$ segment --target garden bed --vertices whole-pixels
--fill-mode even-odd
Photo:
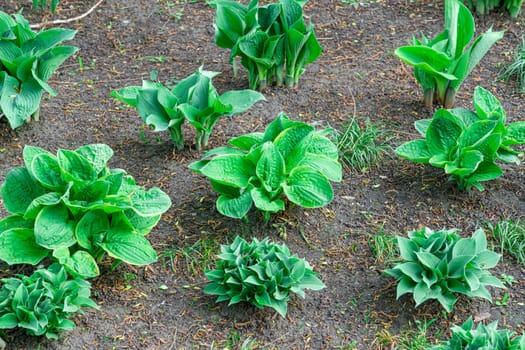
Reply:
[[[115,152],[110,167],[126,169],[140,184],[149,187],[158,186],[169,195],[174,204],[148,236],[159,256],[158,263],[140,268],[123,264],[111,272],[109,262],[101,267],[102,275],[91,281],[95,300],[102,308],[75,318],[78,327],[55,341],[30,337],[17,330],[5,333],[9,349],[146,349],[239,348],[250,338],[254,347],[264,349],[384,349],[414,337],[434,318],[427,335],[431,339],[445,339],[452,324],[459,324],[472,315],[476,321],[499,321],[499,326],[522,332],[525,322],[525,268],[506,255],[492,273],[512,275],[516,281],[507,290],[491,289],[494,300],[501,300],[508,293],[506,306],[461,296],[452,313],[445,313],[437,302],[428,302],[415,309],[412,297],[404,296],[397,302],[395,280],[380,274],[392,265],[373,252],[377,234],[396,236],[426,226],[436,229],[457,227],[464,236],[470,236],[477,228],[525,215],[525,167],[504,165],[505,175],[486,184],[486,191],[461,192],[447,181],[441,170],[399,159],[392,153],[366,172],[345,171],[342,182],[334,186],[334,202],[321,209],[288,208],[265,224],[259,214],[251,211],[248,223],[223,217],[215,209],[216,195],[205,178],[188,170],[188,165],[203,156],[191,147],[191,131],[186,129],[186,149],[177,152],[166,133],[154,133],[144,126],[136,111],[109,97],[111,91],[147,80],[154,69],[162,83],[174,82],[194,72],[200,66],[223,73],[214,80],[218,91],[247,88],[246,72],[241,68],[236,78],[228,62],[229,52],[214,45],[214,10],[202,1],[106,0],[88,17],[66,26],[79,31],[71,43],[81,49],[51,78],[50,84],[58,93],[57,97],[44,98],[39,120],[12,131],[4,118],[0,119],[0,183],[12,167],[21,166],[23,145],[37,146],[56,152],[58,148],[73,149],[89,143],[107,143]],[[312,0],[304,7],[324,51],[319,60],[307,67],[297,89],[267,88],[264,92],[267,102],[260,102],[244,114],[220,120],[210,139],[210,148],[224,145],[231,137],[264,129],[282,110],[292,118],[341,130],[349,118],[368,119],[393,133],[392,146],[417,137],[413,122],[433,115],[433,111],[424,108],[420,89],[413,77],[411,68],[392,55],[393,50],[411,40],[414,34],[436,35],[443,27],[443,1],[375,1],[356,7],[339,0]],[[286,319],[268,308],[260,310],[243,303],[230,307],[201,292],[207,283],[202,269],[213,267],[219,244],[231,243],[236,235],[286,242],[291,251],[308,260],[327,287],[319,292],[307,291],[306,299],[292,298]],[[509,121],[523,120],[523,98],[512,85],[495,80],[501,65],[508,64],[525,28],[522,16],[512,19],[502,10],[476,19],[478,33],[491,27],[506,32],[468,78],[457,96],[457,106],[472,109],[472,93],[478,84],[491,91],[504,105]],[[97,1],[62,0],[54,19],[80,15]],[[0,278],[25,270],[0,265]],[[34,23],[50,18],[25,10],[24,14]],[[13,13],[20,2],[8,0],[1,10]],[[7,214],[1,205],[1,217]]]

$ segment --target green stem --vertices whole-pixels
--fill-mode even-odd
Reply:
[[[176,147],[180,152],[183,148],[184,150],[184,141],[180,127],[176,128],[172,127],[173,128],[169,128],[168,130],[170,133],[171,138],[175,144]]]
[[[38,107],[36,111],[32,114],[32,117],[34,121],[39,121],[39,117],[40,107]]]

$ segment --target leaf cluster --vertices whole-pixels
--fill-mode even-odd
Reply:
[[[507,329],[497,329],[497,320],[486,326],[481,323],[475,328],[472,316],[460,326],[455,325],[451,328],[452,334],[451,338],[446,342],[440,345],[430,348],[430,350],[451,350],[474,349],[501,350],[521,350],[525,349],[525,335],[517,336],[512,332]]]
[[[412,293],[417,306],[430,299],[437,299],[447,312],[451,312],[457,299],[454,293],[464,294],[470,297],[480,297],[491,301],[491,296],[485,286],[491,286],[505,288],[501,281],[490,274],[487,270],[497,265],[501,255],[487,249],[487,241],[482,228],[475,231],[471,238],[461,238],[455,229],[435,231],[427,228],[408,233],[408,238],[402,237],[397,237],[398,244],[402,260],[391,269],[385,270],[385,274],[393,277],[398,281],[397,288],[397,298],[408,293]]]
[[[221,147],[208,151],[201,160],[191,164],[190,169],[209,178],[213,189],[220,194],[216,203],[217,209],[221,214],[234,218],[244,218],[253,205],[263,213],[265,221],[269,220],[271,214],[285,209],[285,203],[282,198],[283,194],[292,202],[305,208],[317,208],[327,204],[333,199],[333,192],[330,181],[342,181],[342,167],[338,160],[337,146],[325,136],[331,131],[327,129],[318,131],[312,126],[302,122],[291,120],[282,112],[263,132],[256,132],[234,138],[229,141],[230,146]]]
[[[525,94],[525,36],[522,36],[522,40],[515,51],[514,58],[512,63],[503,68],[498,77],[498,79],[503,79],[507,82],[511,80],[512,77],[514,77],[516,81],[516,85],[519,91],[523,94]]]
[[[240,57],[242,65],[247,69],[250,88],[262,90],[268,85],[275,84],[280,87],[284,82],[288,87],[298,86],[299,77],[304,73],[305,66],[315,61],[321,53],[322,49],[316,38],[312,23],[306,24],[303,15],[304,0],[280,0],[276,3],[271,3],[260,7],[258,0],[252,0],[247,6],[231,0],[215,0],[210,2],[211,7],[216,8],[215,41],[219,47],[231,49],[230,62],[235,63],[235,57]]]
[[[503,37],[503,32],[494,32],[490,29],[475,39],[470,47],[467,47],[474,37],[475,29],[474,18],[466,6],[462,4],[460,0],[445,0],[445,29],[434,38],[430,40],[423,35],[421,40],[414,38],[413,45],[400,47],[395,50],[394,54],[402,61],[414,67],[414,74],[416,79],[423,88],[425,105],[431,109],[434,99],[446,108],[450,108],[454,106],[455,97],[461,85],[474,68],[490,49],[494,43]]]
[[[267,238],[261,241],[254,238],[250,244],[238,236],[231,245],[222,245],[215,270],[206,271],[206,276],[211,282],[204,288],[204,293],[218,296],[216,303],[229,300],[229,306],[241,302],[248,302],[259,308],[266,306],[273,308],[284,318],[287,312],[287,304],[290,298],[290,292],[305,298],[304,289],[319,290],[326,287],[322,281],[317,278],[308,262],[291,254],[285,243],[281,245],[271,242]]]
[[[156,260],[156,254],[145,236],[156,224],[171,204],[170,198],[158,188],[147,190],[136,184],[133,178],[121,169],[111,169],[106,165],[113,153],[109,146],[102,144],[93,144],[80,147],[74,151],[59,149],[56,156],[38,147],[25,146],[23,153],[25,166],[10,170],[1,188],[1,194],[7,211],[13,214],[0,221],[0,259],[10,264],[37,264],[50,254],[63,265],[70,274],[86,278],[96,277],[99,273],[97,262],[107,254],[118,260],[137,265],[149,264]]]
[[[524,0],[467,0],[468,7],[475,9],[478,14],[484,15],[488,14],[492,10],[498,7],[505,7],[509,12],[512,17],[516,17],[520,14],[522,5]]]
[[[475,112],[459,108],[449,110],[441,109],[434,114],[432,119],[426,119],[415,122],[416,130],[425,138],[407,142],[396,149],[396,153],[402,157],[416,162],[427,163],[435,167],[444,168],[446,174],[451,175],[452,180],[456,181],[460,189],[465,190],[475,187],[481,191],[484,189],[480,182],[495,179],[502,175],[503,171],[494,161],[499,161],[520,164],[520,153],[511,146],[525,143],[525,121],[519,121],[507,124],[505,110],[497,99],[487,90],[477,86],[473,96],[473,101]]]
[[[44,30],[37,33],[30,29],[28,21],[20,14],[8,15],[0,10],[0,112],[8,119],[10,126],[14,129],[22,125],[33,115],[37,120],[43,90],[55,97],[56,93],[50,86],[47,81],[61,64],[78,50],[76,46],[59,46],[64,41],[74,39],[76,31],[72,30],[59,28]]]
[[[2,284],[0,291],[0,329],[9,329],[17,327],[25,329],[29,335],[38,336],[43,335],[51,339],[57,339],[60,332],[75,329],[75,323],[69,319],[76,314],[83,314],[82,307],[87,307],[99,309],[98,305],[90,299],[90,284],[82,279],[69,279],[65,269],[58,264],[54,264],[45,269],[41,268],[35,271],[31,276],[17,275],[18,277],[4,278],[0,280]]]
[[[253,90],[228,91],[220,95],[212,84],[212,79],[220,73],[207,71],[201,66],[196,72],[181,81],[170,90],[160,83],[144,81],[142,86],[132,86],[124,88],[119,91],[112,91],[111,96],[137,109],[140,116],[146,124],[153,126],[155,131],[169,131],[172,139],[179,150],[184,148],[184,140],[182,132],[182,125],[186,119],[196,130],[196,149],[205,148],[215,125],[220,117],[242,113],[248,109],[256,102],[264,100],[264,96]]]
[[[52,13],[54,14],[59,3],[59,0],[33,0],[33,6],[34,10],[39,10],[44,8],[49,7]]]

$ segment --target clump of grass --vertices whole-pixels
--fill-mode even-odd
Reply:
[[[501,250],[502,254],[506,253],[516,258],[519,263],[525,266],[525,223],[521,218],[516,220],[504,220],[499,222],[494,226],[489,224],[493,236]]]
[[[187,244],[183,247],[165,250],[160,257],[167,259],[171,264],[173,271],[177,273],[179,262],[183,262],[186,271],[192,276],[197,276],[212,268],[215,262],[215,254],[217,254],[219,250],[219,244],[214,238],[203,238],[190,245],[191,244]]]
[[[391,146],[387,143],[391,138],[391,133],[372,123],[369,118],[365,119],[363,127],[355,117],[352,117],[344,127],[342,132],[335,132],[335,142],[339,151],[341,161],[346,168],[351,171],[356,171],[365,172],[372,167],[377,167],[387,152],[391,150]]]
[[[391,235],[385,234],[383,232],[383,227],[382,227],[377,235],[371,235],[369,242],[369,245],[371,249],[376,262],[387,264],[396,260],[399,255],[399,250],[396,243],[397,243],[396,237]]]
[[[430,325],[436,321],[436,318],[426,321],[415,320],[415,326],[411,323],[409,323],[409,328],[396,335],[392,335],[386,328],[376,335],[373,345],[379,346],[379,348],[385,348],[403,350],[413,350],[430,349],[434,344],[428,332]],[[439,337],[438,333],[435,337]]]
[[[510,81],[513,76],[516,80],[516,85],[519,92],[525,94],[525,36],[522,36],[522,42],[518,46],[515,52],[514,58],[513,62],[509,65],[503,68],[499,75],[498,74],[498,79],[502,79],[506,82]]]

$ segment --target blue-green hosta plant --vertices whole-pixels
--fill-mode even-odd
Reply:
[[[4,115],[13,129],[22,125],[32,116],[37,121],[43,90],[55,97],[56,93],[50,86],[47,81],[61,64],[79,49],[72,46],[61,46],[61,42],[75,38],[76,31],[72,30],[59,28],[44,30],[37,33],[30,29],[28,21],[19,13],[12,16],[0,11],[0,116]]]
[[[519,336],[507,329],[497,329],[498,322],[495,321],[485,326],[480,322],[476,328],[471,316],[460,326],[455,325],[451,328],[452,334],[449,340],[439,345],[433,347],[428,350],[461,350],[466,349],[499,350],[525,350],[525,335]]]
[[[446,108],[450,108],[454,106],[455,97],[461,85],[471,72],[493,45],[497,41],[503,37],[503,32],[495,32],[490,29],[475,39],[471,46],[468,46],[474,37],[475,25],[473,17],[467,7],[458,0],[445,0],[445,29],[434,38],[430,40],[424,36],[421,40],[414,38],[413,45],[399,47],[394,52],[397,57],[404,62],[414,67],[414,76],[423,89],[425,105],[431,109],[434,99]]]
[[[305,66],[315,61],[321,53],[322,49],[317,40],[312,23],[306,24],[303,15],[303,7],[306,1],[290,0],[280,0],[276,3],[259,6],[258,0],[252,0],[247,6],[230,0],[214,0],[209,3],[216,9],[215,42],[219,47],[231,49],[230,62],[234,64],[235,70],[235,57],[240,57],[242,65],[247,69],[250,88],[262,90],[268,85],[275,84],[279,86],[284,83],[290,88],[298,85],[299,77],[305,72]]]
[[[157,261],[156,253],[145,236],[157,223],[163,213],[169,209],[171,202],[167,194],[155,187],[147,190],[136,184],[133,178],[121,169],[111,169],[106,165],[114,153],[109,146],[102,144],[91,144],[72,150],[59,149],[56,156],[38,147],[26,146],[23,151],[24,166],[10,170],[1,188],[1,193],[5,207],[11,215],[0,221],[0,259],[10,264],[37,264],[47,257],[57,260],[73,275],[89,278],[99,275],[98,263],[107,254],[116,259],[116,263],[123,262],[136,265],[144,265]]]
[[[307,123],[291,120],[282,112],[263,132],[256,132],[234,138],[229,141],[230,146],[221,147],[208,151],[201,160],[191,164],[190,169],[208,177],[214,190],[218,192],[219,196],[216,203],[217,209],[223,215],[234,218],[245,218],[253,204],[263,214],[265,221],[269,220],[271,214],[284,210],[285,206],[284,196],[291,202],[306,208],[317,208],[328,204],[333,199],[333,190],[329,181],[339,182],[342,178],[342,167],[338,160],[338,148],[327,136],[331,129],[317,130]]]
[[[17,275],[17,277],[4,278],[0,280],[0,329],[24,328],[29,335],[36,336],[44,335],[50,339],[57,339],[60,332],[75,329],[75,324],[70,318],[77,314],[83,314],[82,307],[99,309],[98,305],[90,298],[90,284],[81,278],[69,279],[65,270],[61,265],[54,263],[46,269],[41,268],[34,272],[31,276]]]
[[[267,238],[261,241],[254,238],[250,244],[238,236],[231,245],[221,245],[221,252],[218,256],[217,269],[204,272],[206,276],[211,282],[204,288],[204,293],[218,296],[216,302],[229,301],[229,306],[241,302],[247,302],[261,309],[266,306],[273,308],[284,318],[287,312],[287,306],[291,292],[305,298],[304,289],[319,290],[326,287],[316,275],[307,261],[299,258],[296,254],[291,255],[287,245],[270,242]]]
[[[483,15],[488,14],[488,12],[498,7],[503,6],[507,9],[512,17],[517,17],[521,11],[521,8],[524,0],[467,0],[467,3],[470,8],[475,8],[476,12]]]
[[[471,238],[461,238],[457,233],[456,229],[444,229],[435,232],[428,228],[408,233],[408,238],[402,237],[397,237],[402,262],[398,263],[391,269],[386,269],[384,273],[397,279],[397,296],[398,300],[404,294],[411,293],[416,303],[416,307],[428,300],[437,299],[447,312],[451,312],[457,299],[455,293],[465,294],[470,297],[480,297],[491,301],[491,296],[486,286],[505,288],[501,281],[495,277],[487,270],[497,265],[501,255],[487,249],[487,242],[486,237],[482,229],[476,230]]]
[[[444,169],[446,174],[451,175],[451,180],[455,181],[461,190],[468,190],[472,187],[483,190],[481,182],[495,179],[502,175],[503,171],[494,161],[498,161],[519,164],[521,153],[513,149],[512,145],[525,144],[525,121],[518,121],[506,124],[506,112],[500,102],[487,90],[477,86],[473,96],[474,111],[459,108],[447,110],[443,109],[437,110],[432,119],[426,119],[415,122],[415,126],[417,130],[424,139],[418,139],[403,144],[395,150],[400,157],[417,162],[425,163]]]
[[[196,72],[181,81],[170,90],[160,83],[144,81],[142,86],[133,86],[124,88],[119,91],[112,91],[111,96],[137,109],[140,116],[146,124],[153,126],[155,131],[169,131],[172,139],[179,150],[184,147],[184,140],[182,132],[182,125],[186,119],[196,130],[196,148],[199,150],[206,147],[210,136],[217,121],[222,117],[226,117],[245,112],[249,108],[258,101],[264,100],[264,96],[253,90],[244,90],[228,91],[221,95],[212,84],[212,79],[220,73],[207,71],[201,66]]]

